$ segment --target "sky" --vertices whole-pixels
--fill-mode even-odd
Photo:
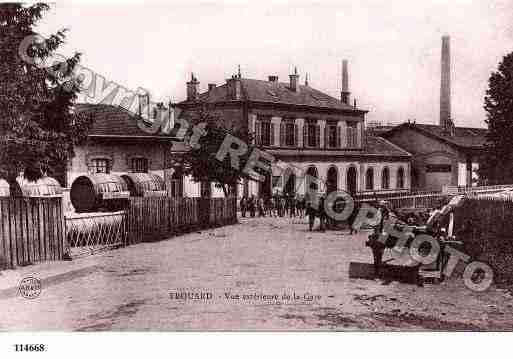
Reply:
[[[296,65],[302,82],[309,73],[309,85],[340,99],[341,81],[341,60],[349,60],[349,84],[352,98],[356,98],[358,107],[368,110],[367,121],[398,123],[411,119],[421,123],[438,123],[439,113],[441,36],[451,35],[452,85],[452,118],[457,126],[483,127],[486,114],[482,106],[491,72],[495,70],[504,55],[513,51],[513,4],[510,0],[440,1],[376,1],[296,2],[292,1],[214,2],[185,1],[179,2],[144,2],[111,1],[55,3],[36,29],[44,36],[63,28],[69,28],[67,41],[60,52],[67,57],[77,51],[83,53],[81,64],[102,75],[107,79],[134,90],[140,87],[150,90],[153,101],[178,102],[185,99],[186,85],[192,71],[200,82],[201,92],[205,91],[208,83],[222,84],[236,72],[240,63],[243,78],[267,79],[268,75],[278,75],[281,81],[286,81]]]

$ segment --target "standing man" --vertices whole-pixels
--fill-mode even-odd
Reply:
[[[280,217],[283,217],[285,215],[286,201],[284,196],[281,196],[280,201],[279,212],[280,210]]]
[[[318,211],[319,215],[320,223],[319,231],[323,232],[325,231],[326,221],[326,212],[324,207],[325,205],[325,199],[324,195],[322,195],[319,200],[318,207]]]
[[[246,196],[242,196],[241,200],[240,201],[240,205],[241,213],[242,217],[246,217],[247,205],[247,200]]]
[[[294,217],[296,217],[296,200],[295,196],[291,195],[289,205],[289,214],[291,218]]]
[[[306,216],[308,217],[309,225],[309,231],[312,231],[315,221],[316,210],[315,209],[312,202],[311,201],[307,201],[306,204]]]
[[[250,214],[250,215],[253,219],[255,216],[255,199],[254,195],[252,195],[249,200],[248,203],[248,207]]]
[[[259,197],[257,201],[258,205],[258,209],[259,217],[265,217],[264,199],[261,197]]]

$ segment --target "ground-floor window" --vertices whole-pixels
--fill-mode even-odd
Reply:
[[[365,179],[366,177],[365,186],[366,190],[373,190],[374,188],[374,181],[373,183],[374,177],[374,172],[372,168],[368,168],[370,169],[367,169]]]
[[[109,159],[105,158],[95,158],[91,160],[90,161],[88,168],[89,172],[94,174],[97,173],[106,173],[106,174],[110,173],[111,169],[111,162]]]
[[[400,167],[397,172],[397,188],[404,188],[404,171],[403,167]]]
[[[147,173],[148,171],[148,159],[143,157],[136,157],[131,159],[131,171],[135,173]]]
[[[382,189],[389,189],[390,187],[390,178],[389,169],[386,167],[385,167],[382,172]]]

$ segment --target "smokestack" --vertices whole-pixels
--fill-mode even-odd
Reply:
[[[349,83],[348,72],[348,61],[343,59],[342,64],[342,86],[341,97],[341,101],[346,104],[349,105],[349,99],[350,95],[348,81]]]
[[[440,101],[440,117],[439,124],[448,134],[452,134],[454,126],[451,117],[451,70],[450,47],[450,37],[446,35],[442,37],[441,62],[441,78]]]

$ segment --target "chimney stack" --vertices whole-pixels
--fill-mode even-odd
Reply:
[[[268,81],[271,82],[278,82],[278,76],[274,75],[269,75],[268,77]]]
[[[343,59],[342,64],[342,86],[341,97],[341,101],[346,104],[349,105],[350,99],[349,84],[348,71],[348,61]]]
[[[290,88],[293,92],[297,92],[296,93],[300,91],[299,80],[299,75],[297,71],[297,67],[295,67],[294,70],[294,74],[289,75],[290,81]]]
[[[241,100],[242,96],[242,90],[240,73],[236,74],[238,75],[232,75],[232,78],[226,80],[227,87],[228,93],[228,99],[230,100],[234,100],[238,101]]]
[[[454,126],[451,117],[451,70],[450,47],[450,37],[446,35],[442,37],[441,62],[441,77],[440,100],[440,115],[439,124],[447,134],[452,135],[454,131]]]
[[[187,101],[194,101],[198,99],[199,97],[199,81],[195,78],[194,73],[191,73],[191,81],[187,82]]]
[[[216,84],[214,83],[209,83],[208,86],[208,90],[209,92],[216,88]]]

